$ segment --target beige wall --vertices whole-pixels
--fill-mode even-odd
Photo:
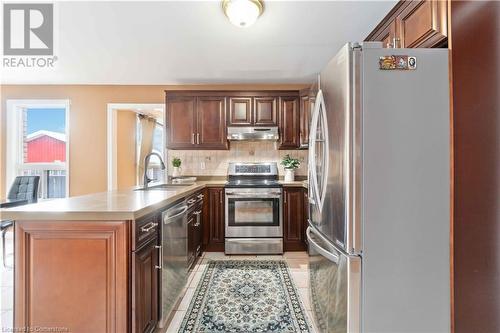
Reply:
[[[296,85],[202,85],[180,86],[161,86],[145,85],[139,86],[117,85],[2,85],[0,89],[1,100],[0,123],[0,198],[4,197],[6,192],[5,175],[5,156],[6,138],[5,134],[6,100],[11,99],[69,99],[71,103],[69,126],[70,124],[69,143],[70,154],[69,158],[70,166],[70,196],[96,192],[105,191],[107,187],[106,111],[108,103],[164,103],[164,90],[200,89],[213,90],[247,90],[300,89],[307,86],[303,84]]]
[[[125,189],[136,185],[136,123],[137,115],[134,111],[124,110],[119,110],[117,113],[116,142],[117,148],[116,152],[117,156],[117,189]]]

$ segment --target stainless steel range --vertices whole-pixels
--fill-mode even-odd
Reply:
[[[278,180],[278,170],[276,162],[269,163],[230,163],[228,170],[228,181],[225,187],[225,254],[270,254],[283,253],[283,230],[282,207],[282,187]]]

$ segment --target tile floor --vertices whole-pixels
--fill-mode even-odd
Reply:
[[[0,332],[6,331],[10,328],[12,328],[13,318],[13,269],[4,267],[3,258],[1,248],[2,245],[0,240]],[[13,264],[13,233],[11,228],[6,235],[6,264],[11,267]]]
[[[284,259],[288,264],[291,274],[296,286],[310,323],[313,325],[311,306],[309,301],[308,278],[308,256],[306,252],[287,252],[283,255],[256,255],[252,256],[244,255],[226,255],[221,252],[206,252],[198,260],[188,278],[187,288],[184,290],[182,298],[180,299],[168,325],[166,328],[157,330],[157,333],[177,333],[184,317],[187,311],[192,297],[206,267],[210,259],[238,260],[249,259]],[[317,331],[313,327],[313,333]]]

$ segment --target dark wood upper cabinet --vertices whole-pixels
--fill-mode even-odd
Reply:
[[[135,332],[140,333],[149,333],[155,330],[158,319],[158,271],[156,267],[158,263],[158,250],[156,247],[157,239],[155,238],[138,251],[134,253],[134,274],[135,324]]]
[[[279,102],[279,122],[280,140],[280,144],[279,149],[294,149],[299,148],[300,144],[299,121],[300,120],[299,113],[299,96],[288,96],[286,97],[280,97]]]
[[[229,97],[229,113],[228,126],[251,126],[253,121],[252,116],[252,97]]]
[[[382,41],[385,48],[386,47],[416,48],[447,47],[448,25],[448,1],[438,0],[420,0],[418,1],[399,1],[395,6],[371,33],[366,39],[366,41]]]
[[[227,149],[228,146],[225,121],[226,123],[226,99],[223,97],[197,97],[197,126],[196,143],[198,147],[202,147],[208,149]]]
[[[169,97],[167,94],[166,103],[166,118],[167,140],[167,148],[172,149],[228,149],[228,145],[226,137],[226,101],[225,97],[213,96],[181,96]]]
[[[447,39],[447,2],[440,0],[428,0],[424,1],[413,1],[396,17],[396,21],[398,33],[401,40],[401,47],[409,48],[418,47],[432,47],[440,44]]]
[[[278,126],[277,117],[277,97],[255,97],[254,100],[254,124],[258,126],[258,125],[271,126]]]
[[[166,118],[167,140],[167,147],[171,149],[190,149],[195,145],[197,124],[196,121],[196,97],[177,97],[175,98],[167,98],[166,103]]]
[[[300,117],[300,127],[299,132],[300,148],[308,148],[309,140],[309,127],[310,125],[312,112],[313,110],[311,102],[314,100],[311,98],[309,89],[301,91],[300,102],[300,111],[299,109]]]
[[[300,187],[288,187],[283,189],[283,209],[284,231],[284,251],[300,251],[305,250],[305,221],[306,215],[304,201],[304,189]]]
[[[397,35],[397,31],[396,33],[397,28],[396,21],[394,20],[388,25],[387,26],[382,33],[380,38],[380,42],[381,40],[384,48],[392,48],[394,45],[394,43],[398,43],[398,40],[395,39]]]
[[[288,149],[307,148],[308,142],[310,115],[313,105],[313,99],[301,106],[299,91],[166,91],[166,111],[167,149],[174,149],[225,150],[229,149],[229,143],[227,139],[227,126],[278,126],[280,135],[280,149]],[[304,108],[303,114],[299,111]]]

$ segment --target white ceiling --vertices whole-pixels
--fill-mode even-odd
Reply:
[[[233,26],[224,15],[219,1],[137,2],[61,2],[56,4],[56,54],[58,58],[54,69],[3,69],[2,83],[19,84],[164,84],[229,83],[295,83],[310,82],[342,45],[348,41],[361,41],[376,25],[394,5],[396,1],[352,1],[348,2],[326,1],[265,1],[265,11],[254,26],[244,29]]]

